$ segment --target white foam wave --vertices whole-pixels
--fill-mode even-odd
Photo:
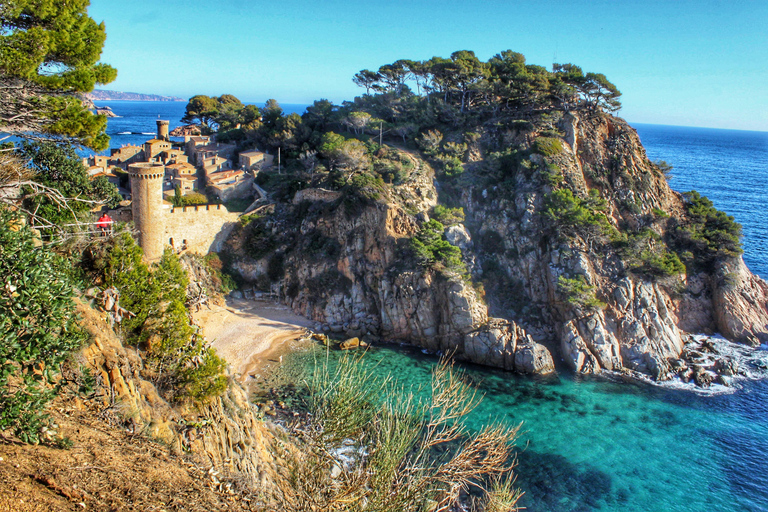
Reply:
[[[717,358],[724,358],[732,360],[738,363],[739,373],[731,377],[726,377],[731,385],[714,382],[706,389],[696,385],[694,381],[684,382],[678,375],[666,381],[656,381],[646,375],[635,372],[622,373],[609,371],[601,372],[612,379],[631,380],[663,388],[682,390],[704,395],[731,394],[742,388],[741,383],[752,380],[768,379],[768,345],[754,347],[732,342],[719,335],[707,335],[699,334],[692,337],[699,346],[705,342],[714,348],[713,352],[705,354],[694,362],[706,367]]]

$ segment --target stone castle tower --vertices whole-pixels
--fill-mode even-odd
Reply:
[[[157,139],[166,141],[170,141],[169,134],[169,120],[157,120]]]
[[[165,231],[165,217],[163,213],[163,181],[165,173],[165,167],[161,164],[143,162],[130,165],[128,169],[130,178],[132,201],[131,205],[134,224],[139,234],[139,243],[144,252],[144,260],[149,263],[158,261],[162,257],[165,245],[164,241]]]

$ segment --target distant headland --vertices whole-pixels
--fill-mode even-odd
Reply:
[[[87,94],[86,97],[93,101],[106,101],[113,100],[136,101],[186,101],[185,99],[174,96],[167,96],[151,94],[146,94],[130,92],[125,92],[95,89],[93,92]]]

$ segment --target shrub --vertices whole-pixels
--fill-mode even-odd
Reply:
[[[462,259],[461,250],[448,242],[444,237],[444,225],[435,220],[430,220],[424,224],[420,230],[411,241],[411,248],[417,261],[423,266],[451,272],[455,272],[465,275],[467,271]]]
[[[547,163],[540,167],[539,172],[543,183],[551,187],[555,187],[561,182],[563,178],[562,171],[558,165],[551,163]]]
[[[361,367],[358,361],[347,355],[331,370],[327,364],[317,368],[309,386],[309,405],[311,424],[301,427],[303,443],[299,450],[281,450],[284,462],[277,476],[274,496],[284,509],[298,512],[350,510],[350,495],[355,497],[354,509],[362,512],[385,511],[414,512],[426,510],[459,510],[461,498],[471,491],[480,510],[513,510],[521,493],[513,488],[514,477],[511,471],[516,463],[511,451],[520,428],[496,424],[471,432],[462,421],[482,401],[477,393],[449,363],[442,361],[433,371],[429,398],[418,399],[411,393],[397,389],[389,378],[379,379]],[[338,474],[342,450],[349,454],[350,467]]]
[[[588,285],[584,276],[580,275],[575,278],[567,278],[561,275],[558,280],[557,286],[559,291],[565,298],[567,302],[574,305],[587,310],[594,310],[606,307],[605,303],[596,298],[595,291],[595,287]]]
[[[578,235],[587,236],[594,234],[609,235],[614,231],[606,215],[602,211],[606,208],[606,203],[595,189],[591,190],[589,196],[585,199],[574,196],[573,192],[568,189],[558,189],[549,194],[546,198],[543,216],[551,222],[551,226],[558,234],[568,236]]]
[[[416,138],[415,141],[418,147],[426,154],[430,156],[436,155],[439,149],[443,139],[442,133],[437,130],[430,130],[423,133]]]
[[[155,365],[159,373],[158,383],[162,383],[179,398],[187,396],[197,401],[204,401],[221,392],[226,386],[226,380],[222,373],[225,367],[210,349],[205,349],[205,340],[196,334],[190,322],[189,313],[185,305],[188,278],[176,255],[170,250],[165,251],[159,263],[151,268],[142,262],[142,251],[128,234],[113,239],[104,273],[104,280],[107,285],[116,287],[120,293],[120,305],[137,315],[132,318],[124,318],[120,328],[130,343],[145,343],[148,363]]]
[[[549,137],[544,137],[540,136],[534,140],[532,150],[537,153],[541,154],[546,157],[552,156],[561,153],[563,150],[562,142],[559,138]]]
[[[18,216],[3,210],[0,214],[0,308],[2,314],[0,321],[0,424],[0,430],[11,430],[25,443],[39,443],[41,430],[48,424],[44,409],[56,392],[49,385],[60,371],[58,367],[87,337],[78,324],[78,318],[73,301],[74,287],[69,278],[71,271],[69,263],[63,258],[42,247],[36,247],[36,236]]]
[[[742,233],[742,228],[733,217],[715,208],[712,202],[695,191],[684,194],[686,201],[685,205],[688,216],[688,224],[678,227],[676,234],[677,242],[682,249],[693,253],[698,264],[712,268],[716,261],[736,257],[743,252],[740,241]]]
[[[665,277],[681,274],[686,272],[686,268],[676,253],[667,251],[658,252],[647,250],[640,254],[641,264],[636,269],[650,276]]]
[[[449,208],[439,204],[436,204],[432,211],[432,218],[446,226],[449,226],[463,223],[465,219],[465,214],[462,207],[454,208]]]
[[[180,381],[184,388],[184,393],[198,403],[205,403],[214,397],[221,395],[227,389],[227,379],[224,373],[226,366],[225,361],[218,356],[212,348],[205,348],[198,354],[190,355],[188,366],[180,372]],[[199,350],[203,345],[197,344]]]

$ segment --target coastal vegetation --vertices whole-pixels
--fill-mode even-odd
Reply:
[[[390,377],[381,378],[363,369],[354,356],[347,356],[330,366],[328,361],[319,363],[309,384],[308,408],[313,421],[302,430],[300,451],[285,450],[286,466],[282,468],[277,483],[277,500],[288,509],[296,511],[394,511],[448,510],[461,504],[489,512],[514,511],[521,494],[514,486],[513,467],[517,464],[512,450],[521,428],[492,423],[475,432],[468,429],[463,420],[479,405],[482,398],[464,379],[461,372],[445,359],[433,369],[430,390],[403,389],[395,385]],[[428,398],[422,399],[415,393],[428,392]]]
[[[72,265],[66,258],[40,246],[39,239],[19,215],[6,211],[0,211],[0,284],[3,288],[0,294],[0,309],[3,313],[0,323],[0,425],[0,431],[10,430],[23,442],[38,443],[48,426],[46,405],[60,389],[57,380],[60,365],[87,340],[87,336],[80,326],[73,300],[76,294]]]
[[[88,2],[19,1],[0,4],[0,79],[2,83],[0,129],[21,138],[17,145],[5,143],[0,154],[0,239],[0,280],[4,290],[0,298],[0,339],[0,431],[10,431],[24,442],[67,445],[66,440],[53,435],[46,405],[73,381],[93,383],[87,369],[72,363],[76,351],[89,341],[74,301],[91,302],[98,293],[119,313],[115,322],[126,343],[137,344],[144,360],[146,374],[170,400],[202,404],[221,394],[227,387],[224,363],[191,324],[187,301],[187,275],[176,256],[168,251],[157,265],[149,266],[142,262],[142,251],[122,225],[115,228],[115,235],[100,241],[90,235],[94,207],[114,207],[121,199],[116,188],[103,177],[90,179],[76,152],[76,145],[100,150],[107,147],[106,118],[92,114],[79,97],[98,83],[107,83],[117,75],[113,68],[98,62],[105,36],[103,24],[96,24],[87,14]]]
[[[107,64],[98,62],[106,36],[104,24],[98,24],[87,15],[88,0],[65,2],[54,0],[14,0],[0,4],[0,21],[3,30],[0,36],[0,128],[3,132],[22,136],[31,133],[57,139],[67,139],[93,149],[102,150],[108,147],[109,138],[106,134],[106,116],[91,113],[78,94],[92,91],[96,84],[106,84],[116,79],[117,71]]]

